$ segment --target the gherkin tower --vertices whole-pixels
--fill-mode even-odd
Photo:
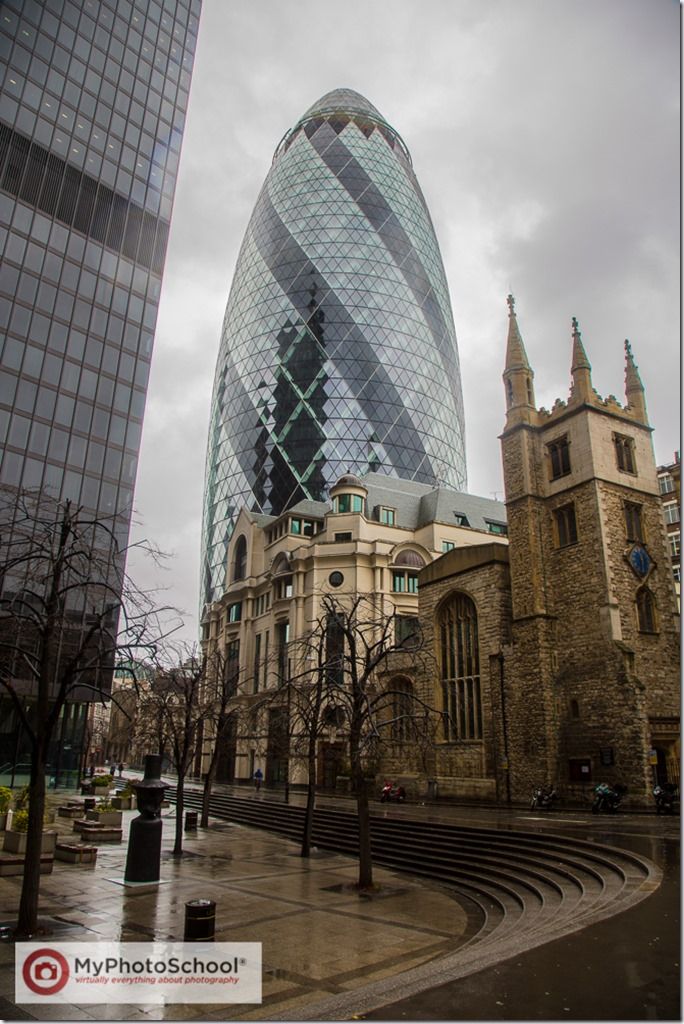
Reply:
[[[432,223],[403,140],[365,97],[347,88],[325,94],[281,140],[249,223],[239,255],[224,320],[213,393],[207,459],[203,536],[203,602],[220,596],[224,584],[226,545],[241,507],[276,515],[302,498],[326,499],[328,487],[343,473],[373,471],[425,483],[439,483],[462,491],[466,486],[463,410],[457,346],[444,268]]]

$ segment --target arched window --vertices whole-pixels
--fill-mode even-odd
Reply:
[[[444,734],[446,741],[465,740],[478,740],[482,738],[482,719],[477,612],[473,601],[464,594],[455,594],[442,609],[439,616],[438,633],[440,640],[440,665],[443,705]]]
[[[638,625],[639,631],[644,632],[653,633],[657,632],[655,601],[651,592],[647,587],[641,587],[637,593],[636,598]]]
[[[392,569],[392,591],[396,593],[418,593],[418,573],[426,564],[422,556],[416,551],[407,549],[402,551],[396,556]]]
[[[234,550],[234,564],[233,581],[241,580],[245,578],[246,574],[247,550],[246,538],[242,534],[236,542]]]
[[[392,739],[397,742],[404,742],[413,737],[413,717],[415,713],[415,706],[413,698],[414,691],[411,682],[403,677],[392,680],[388,688],[392,696],[391,716],[392,720]]]

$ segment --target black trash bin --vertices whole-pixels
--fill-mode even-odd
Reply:
[[[184,828],[186,832],[193,831],[197,831],[198,825],[198,812],[194,811],[185,813],[185,821]]]
[[[185,918],[184,941],[193,942],[214,941],[215,935],[215,912],[216,904],[214,900],[196,899],[185,903]]]
[[[91,810],[96,810],[96,797],[87,797],[84,801],[84,808],[86,811]]]

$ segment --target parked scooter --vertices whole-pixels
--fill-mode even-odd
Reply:
[[[617,783],[612,787],[605,783],[601,783],[594,788],[595,798],[592,807],[592,813],[613,813],[618,810],[623,797],[627,791],[627,787],[621,783]]]
[[[680,803],[678,789],[677,785],[673,783],[665,783],[662,786],[659,784],[654,785],[653,794],[656,804],[656,814],[677,814],[680,810]]]
[[[554,802],[557,798],[557,793],[553,785],[545,785],[534,788],[529,810],[546,809],[552,809]]]
[[[406,793],[404,787],[400,786],[386,780],[381,790],[380,801],[382,802],[393,801],[404,802],[406,798]]]

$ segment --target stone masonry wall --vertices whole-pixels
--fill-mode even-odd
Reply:
[[[449,572],[450,565],[457,570],[460,554],[457,549],[440,559],[441,577],[426,583],[421,580],[419,594],[421,620],[427,643],[432,646],[439,667],[439,645],[438,620],[441,609],[451,596],[460,592],[472,598],[477,611],[478,623],[480,683],[483,723],[483,739],[479,741],[444,742],[440,723],[435,751],[434,771],[440,795],[466,798],[494,800],[501,797],[503,748],[500,721],[495,710],[499,683],[497,655],[509,637],[510,605],[509,574],[505,548],[499,545],[503,553],[498,561],[487,561],[486,553],[493,545],[484,545],[476,551],[483,553],[483,563],[461,571]],[[442,708],[442,693],[438,666],[431,678],[423,676],[420,682],[425,699],[430,701],[438,708]]]

